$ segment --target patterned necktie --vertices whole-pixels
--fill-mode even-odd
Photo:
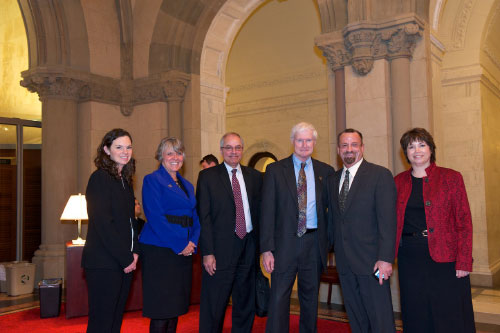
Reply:
[[[300,237],[305,234],[306,230],[306,224],[307,202],[307,182],[304,168],[305,168],[306,163],[301,163],[301,168],[299,172],[298,180],[297,185],[298,203],[299,211],[298,225],[297,236]]]
[[[344,181],[339,195],[339,205],[341,213],[343,213],[345,209],[345,206],[349,190],[349,171],[347,170],[346,169],[344,177]]]
[[[235,231],[237,235],[240,239],[244,238],[246,234],[246,226],[245,217],[242,199],[242,196],[239,182],[236,176],[237,169],[232,169],[232,186],[234,198],[236,209],[236,220]]]

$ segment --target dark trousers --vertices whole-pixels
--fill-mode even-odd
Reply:
[[[122,271],[94,269],[85,269],[85,273],[88,289],[88,296],[89,312],[87,332],[92,333],[104,332],[119,333],[121,328],[123,314],[130,289],[133,273],[126,274]]]
[[[382,286],[379,283],[372,275],[356,275],[350,270],[339,274],[344,301],[345,308],[348,315],[350,327],[353,333],[363,332],[364,333],[382,333],[395,332],[395,327],[390,286],[389,280],[385,281]]]
[[[302,237],[298,238],[295,248],[291,249],[289,255],[294,256],[294,265],[291,265],[282,271],[274,271],[271,275],[271,291],[266,328],[266,332],[280,333],[289,331],[289,318],[290,298],[294,282],[297,276],[298,282],[298,294],[300,306],[299,332],[317,332],[317,316],[318,300],[319,282],[322,266],[318,247],[317,232],[305,233]]]
[[[216,257],[217,270],[213,276],[209,275],[203,267],[202,271],[202,281],[200,311],[199,332],[206,333],[222,332],[224,317],[229,298],[232,292],[232,332],[251,332],[255,314],[255,269],[256,241],[253,232],[246,235],[243,240],[234,235],[232,251],[233,253],[231,263],[226,267],[219,268]]]

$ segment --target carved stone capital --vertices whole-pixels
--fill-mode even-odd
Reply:
[[[387,58],[406,57],[411,57],[413,52],[416,45],[417,39],[422,35],[422,31],[418,25],[414,23],[410,23],[400,26],[381,31],[380,35],[382,41],[388,46],[386,47],[387,53]]]
[[[123,115],[127,116],[131,114],[134,106],[155,102],[182,101],[184,97],[190,78],[188,74],[176,71],[171,71],[144,78],[134,80],[130,79],[118,80],[89,73],[76,71],[68,68],[39,68],[26,71],[22,73],[23,79],[20,84],[32,92],[38,93],[40,99],[51,98],[58,98],[71,99],[78,103],[90,101],[97,101],[109,104],[119,105]]]
[[[323,54],[327,59],[328,63],[332,70],[336,70],[341,68],[350,63],[351,59],[351,55],[346,49],[342,35],[336,32],[325,34],[319,36],[315,39],[315,43],[317,47],[321,50]]]
[[[187,83],[187,82],[176,80],[168,80],[162,84],[164,94],[165,94],[167,101],[178,101],[182,100],[186,91]]]
[[[82,88],[86,85],[83,81],[63,76],[47,74],[36,74],[24,78],[20,83],[23,87],[27,88],[30,92],[38,93],[40,100],[50,97],[64,99],[69,99],[77,101],[79,100],[82,93]]]
[[[375,60],[384,58],[389,60],[400,57],[411,57],[415,48],[418,39],[423,35],[424,23],[418,16],[412,14],[407,16],[400,16],[393,20],[374,22],[357,22],[346,26],[343,30],[321,35],[316,38],[316,45],[322,50],[330,65],[334,69],[351,64],[358,74],[365,75],[371,71]]]

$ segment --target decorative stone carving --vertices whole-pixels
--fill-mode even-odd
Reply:
[[[124,79],[118,80],[63,68],[51,69],[43,68],[26,71],[22,73],[23,79],[20,84],[32,92],[38,93],[40,99],[48,98],[57,98],[72,99],[79,103],[89,101],[97,101],[110,104],[119,105],[123,115],[128,116],[132,113],[133,107],[136,105],[162,101],[166,102],[170,100],[182,101],[190,78],[187,74],[175,71],[166,72],[151,77],[134,80]]]
[[[80,89],[84,86],[84,82],[67,77],[51,76],[44,76],[38,75],[22,79],[20,83],[23,87],[27,88],[30,92],[34,92],[38,93],[40,100],[49,97],[78,100],[80,96]]]
[[[361,75],[365,75],[370,72],[373,66],[374,60],[385,58],[389,60],[399,57],[411,57],[418,39],[422,36],[424,24],[418,17],[412,15],[407,17],[399,18],[394,21],[390,21],[374,23],[356,23],[346,26],[341,33],[338,31],[318,36],[315,41],[317,46],[322,50],[333,70],[351,64],[356,72]],[[344,43],[344,47],[340,44]]]
[[[328,61],[329,66],[334,70],[339,69],[350,63],[351,59],[351,55],[346,49],[343,40],[335,40],[331,41],[327,40],[325,41],[317,41],[316,44]]]
[[[175,81],[171,80],[167,80],[167,81],[163,83],[163,91],[168,101],[169,100],[182,100],[184,96],[186,90],[187,84],[187,82],[175,80]]]

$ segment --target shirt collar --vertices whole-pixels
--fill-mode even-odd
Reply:
[[[356,174],[361,164],[364,159],[362,157],[359,161],[353,165],[349,168],[343,167],[343,174],[345,174],[345,171],[348,170],[349,170],[350,175],[353,179]]]
[[[292,158],[294,166],[298,168],[299,169],[301,168],[301,164],[304,163],[294,154],[292,154]],[[312,163],[312,160],[310,156],[305,162],[307,167],[308,166]]]
[[[229,165],[225,162],[224,163],[224,164],[229,174],[232,175],[232,171],[233,169],[237,169],[238,170],[237,173],[241,173],[241,167],[239,163],[236,168],[234,168]]]

